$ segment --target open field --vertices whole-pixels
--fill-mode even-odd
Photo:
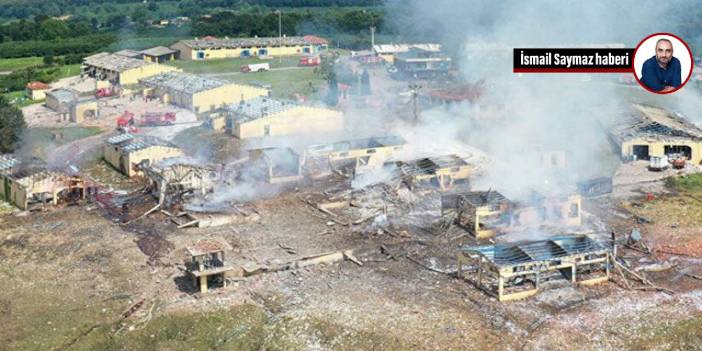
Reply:
[[[0,72],[13,71],[33,66],[39,66],[43,64],[43,59],[40,57],[26,57],[22,58],[6,58],[0,59]]]

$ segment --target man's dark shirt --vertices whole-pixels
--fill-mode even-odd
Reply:
[[[660,67],[654,54],[654,56],[646,60],[643,65],[641,82],[648,87],[655,91],[661,91],[667,86],[671,86],[675,88],[679,87],[681,84],[681,66],[680,61],[673,56],[665,69]]]

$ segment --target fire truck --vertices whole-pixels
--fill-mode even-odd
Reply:
[[[148,112],[144,114],[139,126],[165,126],[172,125],[176,120],[176,114],[173,112]]]
[[[138,131],[135,126],[134,114],[128,111],[124,111],[124,113],[117,120],[117,129],[121,131],[126,132],[134,133]]]
[[[303,56],[300,58],[299,65],[302,66],[311,66],[309,67],[315,66],[319,66],[321,62],[320,57],[321,56],[315,55],[316,56],[308,55],[307,56]]]

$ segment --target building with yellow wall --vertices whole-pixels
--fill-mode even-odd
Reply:
[[[702,129],[686,120],[682,115],[670,112],[660,108],[644,105],[635,104],[627,119],[610,128],[610,138],[619,151],[623,159],[642,159],[646,160],[652,157],[679,155],[683,156],[692,164],[699,165],[702,161]]]
[[[305,156],[309,158],[321,158],[333,165],[349,161],[353,162],[354,169],[361,170],[364,168],[377,168],[382,166],[385,161],[389,159],[395,154],[401,151],[406,143],[404,139],[398,136],[388,136],[384,137],[377,137],[340,141],[332,143],[313,145],[306,147]]]
[[[171,143],[154,137],[141,135],[137,136],[129,133],[125,133],[107,139],[104,149],[103,158],[116,169],[129,177],[137,176],[143,174],[135,166],[144,161],[153,164],[165,159],[183,156],[183,151]]]
[[[170,103],[188,109],[197,113],[209,112],[229,104],[238,103],[261,96],[268,96],[269,90],[252,86],[236,84],[221,80],[180,72],[168,72],[139,80],[140,84],[145,87],[144,96],[156,96],[165,103]]]
[[[29,99],[34,100],[41,100],[45,99],[45,94],[51,87],[47,84],[38,81],[35,81],[27,83],[26,88],[26,94]]]
[[[396,164],[402,175],[404,182],[411,188],[420,185],[436,186],[444,190],[452,188],[455,184],[466,183],[469,181],[469,177],[473,174],[475,167],[460,157],[452,154],[443,156],[426,158],[408,161],[398,161]]]
[[[162,63],[170,61],[176,60],[178,51],[167,47],[161,46],[156,47],[141,51],[140,53],[143,60],[147,62],[158,63]]]
[[[92,96],[80,96],[78,91],[70,89],[58,89],[49,91],[45,95],[45,105],[49,108],[59,113],[62,119],[77,123],[81,123],[87,118],[94,118],[98,117],[99,111],[97,100]]]
[[[171,66],[148,62],[143,60],[109,53],[100,53],[84,58],[81,68],[81,76],[88,76],[96,79],[109,81],[113,84],[118,85],[125,85],[136,84],[139,80],[165,72],[176,71],[180,69]]]
[[[85,183],[81,177],[46,170],[44,162],[22,163],[11,155],[0,155],[0,198],[23,210],[28,210],[37,205],[41,206],[49,204],[56,205],[63,199],[72,197],[79,198],[85,197]]]
[[[233,135],[240,139],[299,134],[334,132],[344,130],[344,118],[341,112],[325,108],[301,105],[294,102],[261,97],[258,97],[243,103],[229,105],[226,110],[228,114],[227,121],[227,127]]]
[[[200,39],[196,38],[193,40],[182,40],[170,46],[170,48],[179,52],[178,57],[183,60],[200,60],[230,58],[247,57],[289,56],[292,55],[315,54],[327,47],[327,44],[321,44],[319,39],[323,39],[311,36],[301,37],[287,37],[238,38],[223,38],[205,37]]]

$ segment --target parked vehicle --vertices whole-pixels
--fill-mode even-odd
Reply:
[[[138,131],[135,125],[134,114],[128,111],[124,111],[124,113],[117,120],[117,129],[123,132],[127,132],[134,133]]]
[[[157,113],[152,112],[148,112],[144,114],[142,119],[140,123],[141,126],[162,126],[173,125],[176,119],[176,116],[174,112],[167,112],[163,113],[155,112]]]
[[[319,66],[321,62],[320,56],[314,55],[316,56],[308,55],[307,56],[303,56],[300,58],[299,65],[302,66],[311,66],[309,67],[315,66]]]
[[[114,92],[112,88],[101,88],[96,90],[95,97],[97,98],[110,97],[114,95]]]
[[[268,63],[258,63],[256,64],[251,64],[243,65],[241,68],[241,72],[245,73],[254,72],[269,71],[270,69],[270,64]]]
[[[669,164],[668,157],[664,155],[665,156],[651,156],[650,159],[649,166],[649,170],[654,171],[662,171],[668,168]]]

